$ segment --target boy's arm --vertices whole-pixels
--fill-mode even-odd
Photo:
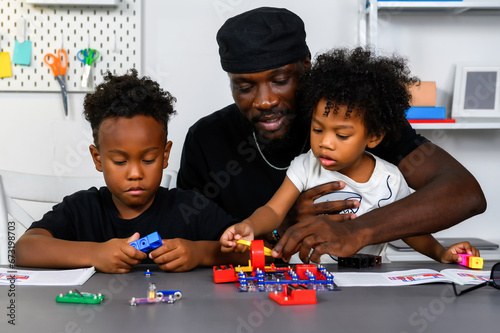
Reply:
[[[16,258],[16,265],[20,266],[54,268],[74,268],[94,266],[100,271],[107,273],[124,273],[130,271],[131,267],[141,262],[147,256],[142,252],[137,250],[128,244],[130,242],[139,238],[137,233],[127,239],[112,239],[104,243],[77,241],[70,241],[54,238],[48,230],[41,228],[35,228],[29,230],[19,238],[16,244],[15,250]]]
[[[167,271],[181,272],[191,270],[199,266],[211,266],[227,264],[247,265],[249,257],[248,252],[244,253],[237,253],[233,252],[225,253],[221,252],[221,247],[219,241],[193,241],[178,238],[174,239],[163,240],[163,245],[151,252],[149,256],[159,265],[160,269]]]

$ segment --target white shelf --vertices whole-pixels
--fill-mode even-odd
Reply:
[[[425,2],[419,1],[377,1],[378,9],[380,11],[390,11],[394,13],[398,10],[402,12],[412,12],[412,14],[418,12],[444,12],[458,14],[468,11],[483,11],[500,10],[500,1],[480,2],[456,1],[423,1]]]
[[[387,13],[391,15],[402,15],[406,14],[410,15],[422,13],[427,15],[432,14],[440,15],[443,14],[460,14],[469,11],[490,15],[493,13],[498,14],[500,11],[500,1],[484,1],[480,2],[460,1],[388,1],[366,0],[358,0],[358,28],[359,32],[358,41],[360,45],[370,45],[376,49],[377,48],[378,20],[378,12]]]
[[[455,123],[415,123],[411,124],[414,129],[427,130],[436,129],[459,130],[466,129],[470,130],[479,129],[500,129],[500,120],[493,122],[468,122],[458,121]]]

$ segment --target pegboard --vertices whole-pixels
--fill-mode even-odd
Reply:
[[[57,54],[57,49],[64,48],[68,55],[68,64],[65,79],[68,92],[86,92],[92,89],[80,87],[84,64],[76,58],[78,51],[85,48],[90,47],[99,51],[101,56],[94,62],[91,77],[92,86],[102,82],[102,77],[108,69],[115,74],[124,74],[128,69],[135,68],[140,72],[141,58],[141,0],[119,0],[117,6],[108,7],[104,6],[67,6],[53,5],[35,6],[20,0],[0,0],[0,51],[10,53],[11,62],[13,57],[18,21],[21,16],[26,20],[25,39],[32,41],[32,51],[31,62],[29,66],[24,66],[12,63],[12,77],[0,78],[0,91],[45,92],[60,92],[60,87],[48,65],[43,62],[44,55],[48,53]]]

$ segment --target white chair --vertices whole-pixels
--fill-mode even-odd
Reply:
[[[93,186],[100,187],[106,185],[102,176],[92,177],[65,177],[38,175],[29,174],[0,170],[0,265],[5,265],[9,264],[8,255],[8,240],[10,234],[11,238],[15,235],[17,239],[20,235],[19,230],[22,226],[24,232],[35,220],[16,200],[35,202],[52,203],[59,203],[66,196],[80,190],[89,188]],[[161,185],[168,188],[172,188],[176,187],[177,171],[165,171]],[[9,223],[9,215],[12,217],[15,224]]]

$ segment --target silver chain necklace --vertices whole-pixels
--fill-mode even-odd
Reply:
[[[260,154],[264,161],[271,167],[277,170],[283,171],[288,169],[289,167],[290,166],[284,167],[277,167],[270,163],[266,158],[261,150],[256,137],[255,131],[252,132],[255,143]],[[304,149],[307,141],[307,137],[306,140],[299,153],[300,155]]]

